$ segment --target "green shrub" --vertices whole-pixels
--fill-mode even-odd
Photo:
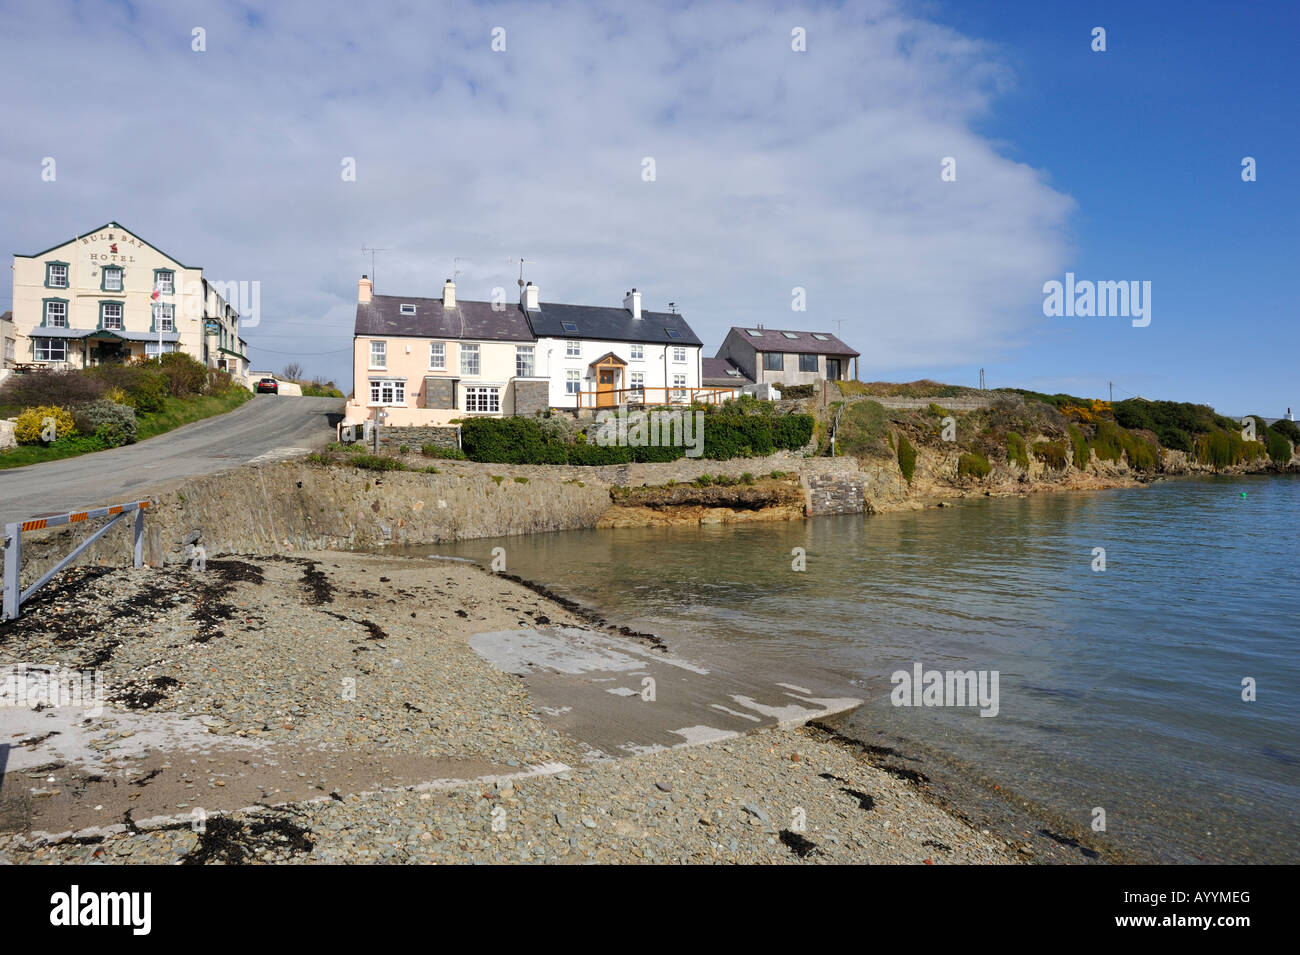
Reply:
[[[1028,471],[1029,465],[1028,452],[1025,439],[1019,434],[1015,432],[1008,432],[1006,441],[1008,461],[1016,463],[1023,470]]]
[[[183,397],[202,393],[208,381],[208,368],[189,354],[182,352],[164,353],[156,363],[172,397]]]
[[[964,477],[971,477],[977,479],[981,479],[989,475],[991,471],[991,465],[985,456],[979,453],[972,452],[960,454],[958,462],[958,475]]]
[[[629,463],[632,459],[632,449],[625,446],[610,446],[604,447],[593,444],[580,444],[567,447],[567,463],[580,466],[598,466],[622,464]],[[566,450],[563,446],[557,446],[560,451]]]
[[[740,477],[741,482],[746,485],[752,485],[756,482],[753,474],[749,472],[744,472]]]
[[[1033,448],[1034,455],[1045,463],[1049,469],[1060,471],[1066,468],[1068,461],[1068,455],[1067,444],[1065,440],[1056,441],[1038,441]]]
[[[1288,419],[1280,419],[1269,427],[1290,440],[1293,444],[1300,445],[1300,427],[1295,422]]]
[[[72,414],[64,408],[50,405],[27,408],[17,416],[14,432],[15,441],[21,445],[52,444],[62,437],[76,435],[77,429]],[[52,440],[46,442],[47,430],[47,423],[52,426]]]
[[[224,395],[232,385],[233,377],[229,372],[218,369],[209,369],[202,393],[209,395]]]
[[[465,460],[466,456],[465,452],[458,448],[448,448],[431,444],[426,444],[421,446],[421,455],[428,457],[441,459],[460,460]]]
[[[402,462],[394,458],[369,453],[355,454],[348,461],[355,467],[369,470],[382,471],[404,470],[405,468]]]
[[[906,480],[911,483],[915,471],[916,455],[916,450],[905,435],[900,435],[898,444],[897,457],[901,472]]]
[[[1275,462],[1282,464],[1289,462],[1292,456],[1292,443],[1281,433],[1270,428],[1266,432],[1268,456]]]
[[[95,434],[101,437],[109,448],[136,442],[138,433],[136,415],[132,407],[107,400],[100,400],[74,409],[73,416],[78,431],[84,434]]]
[[[567,463],[567,453],[564,444],[548,442],[536,419],[512,418],[470,418],[461,425],[462,447],[469,460],[490,463]]]
[[[410,447],[404,444],[399,446],[399,453],[404,455],[410,453]]]
[[[1073,466],[1077,469],[1082,470],[1086,468],[1090,458],[1088,444],[1082,432],[1076,425],[1071,424],[1066,427],[1073,454]]]
[[[779,390],[783,399],[801,399],[814,397],[816,393],[815,386],[811,384],[802,384],[804,385],[779,386]]]
[[[1254,460],[1268,453],[1265,446],[1255,441],[1245,441],[1241,438],[1239,426],[1230,430],[1215,426],[1211,431],[1199,436],[1196,441],[1195,453],[1198,461],[1219,468],[1226,467]]]

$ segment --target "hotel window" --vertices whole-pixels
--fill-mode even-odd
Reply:
[[[644,360],[644,344],[631,344],[631,360]]]
[[[534,377],[534,360],[535,350],[534,346],[516,346],[516,377]]]
[[[145,352],[148,357],[155,358],[159,355],[159,346],[157,342],[145,342]],[[176,343],[163,343],[162,348],[162,353],[171,353],[176,351]]]
[[[40,338],[33,339],[34,347],[34,356],[36,361],[66,361],[66,341],[62,339]]]
[[[174,320],[174,306],[170,305],[159,305],[154,307],[154,311],[155,331],[161,331],[167,333],[175,331]]]
[[[155,286],[158,291],[163,294],[172,294],[174,291],[174,273],[169,270],[159,270],[155,272]]]
[[[101,303],[101,329],[122,331],[122,316],[123,312],[121,303]]]
[[[60,301],[47,301],[45,304],[45,318],[44,325],[52,327],[68,327],[67,314],[67,303]]]
[[[430,345],[430,351],[429,370],[446,371],[446,344],[443,342],[432,342]]]
[[[376,341],[372,340],[370,343],[370,363],[369,367],[373,369],[382,369],[386,368],[386,341]],[[224,346],[224,329],[222,346]]]
[[[686,348],[682,346],[673,346],[672,360],[675,362],[686,362]]]
[[[480,375],[480,345],[474,344],[472,345],[462,345],[460,349],[460,374],[463,376]]]
[[[782,353],[774,353],[768,352],[763,354],[763,366],[764,370],[773,371],[783,371],[784,366]]]
[[[571,340],[566,342],[566,358],[579,358],[581,355],[580,342]]]
[[[467,387],[465,391],[466,401],[466,412],[499,413],[500,409],[500,389],[496,387]]]
[[[581,374],[580,370],[570,369],[566,371],[566,379],[565,383],[567,395],[579,395],[581,384]]]
[[[48,263],[47,267],[46,286],[53,288],[68,288],[68,265],[61,263]]]
[[[372,379],[370,383],[370,405],[405,405],[405,379]]]
[[[633,371],[629,373],[629,383],[630,389],[628,395],[628,400],[636,402],[644,402],[644,391],[645,373]]]
[[[685,389],[687,377],[683,374],[675,374],[673,377],[673,391],[670,400],[674,402],[684,402],[686,399],[686,393]]]
[[[819,370],[818,365],[818,357],[814,354],[800,354],[799,359],[799,370],[802,372],[816,372]]]
[[[107,291],[121,291],[123,287],[123,270],[119,267],[108,266],[102,269],[102,290]]]

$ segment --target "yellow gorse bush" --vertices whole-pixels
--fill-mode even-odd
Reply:
[[[15,427],[15,438],[19,444],[28,445],[49,443],[62,437],[75,434],[76,429],[72,414],[60,406],[38,406],[26,409],[17,417]]]

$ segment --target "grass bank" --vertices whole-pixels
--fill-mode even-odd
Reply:
[[[195,395],[182,398],[165,397],[161,411],[138,415],[138,440],[145,440],[194,422],[231,411],[253,398],[252,393],[241,387],[232,387],[222,395]],[[93,436],[74,436],[46,445],[27,445],[0,451],[0,469],[9,469],[73,457],[106,449],[105,445]]]

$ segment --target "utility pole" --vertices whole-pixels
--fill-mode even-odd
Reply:
[[[1109,403],[1113,403],[1113,382],[1108,381],[1109,395]]]
[[[981,391],[985,390],[985,369],[981,368],[979,371],[980,381],[980,387],[979,385]]]

